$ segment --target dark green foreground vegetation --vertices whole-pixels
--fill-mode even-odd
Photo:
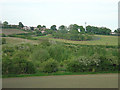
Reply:
[[[20,22],[19,21],[19,25],[9,25],[8,22],[4,22],[3,25],[3,30],[8,29],[6,34],[2,34],[2,43],[3,47],[2,52],[2,69],[3,77],[22,76],[32,76],[36,75],[40,76],[45,75],[66,75],[70,74],[71,75],[78,74],[105,73],[110,72],[110,73],[119,71],[118,70],[119,65],[118,62],[118,50],[116,37],[111,37],[111,30],[108,28],[102,27],[88,26],[86,27],[86,31],[83,27],[76,24],[72,24],[67,27],[63,25],[59,26],[58,30],[56,29],[56,25],[52,25],[50,28],[46,28],[46,26],[42,25],[44,26],[38,25],[36,30],[34,27],[30,27],[30,30],[27,30],[27,33],[24,32],[18,33],[9,33],[9,28],[13,29],[23,29],[24,25]],[[37,44],[32,44],[34,43],[28,44],[18,44],[11,46],[7,41],[5,37],[13,37],[11,38],[17,37],[18,40],[22,38],[25,40],[39,41],[41,41]],[[109,38],[108,36],[104,36],[98,37],[94,35],[109,35]],[[84,41],[84,45],[79,45],[83,43]],[[66,41],[63,40],[68,40],[68,44]],[[17,30],[14,30],[14,32],[17,32]],[[118,32],[116,29],[116,33]],[[54,39],[58,39],[57,41]],[[21,42],[19,43],[22,43],[22,39]],[[100,40],[97,42],[95,41]],[[41,32],[44,31],[43,33]],[[11,42],[12,44],[12,39]],[[65,41],[63,42],[60,41]]]
[[[108,72],[117,72],[118,70],[118,51],[117,46],[109,46],[85,45],[66,44],[64,43],[50,41],[47,39],[43,39],[41,44],[38,45],[26,44],[17,45],[12,47],[4,45],[3,46],[3,59],[2,64],[3,66],[2,70],[3,76],[4,78],[4,75],[9,77],[11,75],[15,76],[23,74],[28,74],[37,75],[37,73],[43,73],[43,75],[50,75],[50,73],[55,73],[60,72],[64,74],[67,74],[67,72],[73,73],[71,72],[78,73],[89,73]]]

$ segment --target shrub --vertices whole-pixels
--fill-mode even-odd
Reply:
[[[77,72],[81,72],[88,71],[88,67],[89,63],[88,59],[85,57],[78,57],[80,58],[75,59],[77,58],[70,60],[67,64],[67,69],[68,71]]]
[[[2,37],[6,37],[6,35],[2,33]]]
[[[50,59],[45,62],[43,62],[42,66],[43,64],[43,72],[48,73],[56,72],[58,69],[58,65],[57,61],[54,60],[54,59]]]
[[[47,60],[47,58],[48,60],[50,56],[47,50],[46,49],[42,49],[37,47],[34,51],[32,55],[32,60],[34,61],[38,61],[42,63],[43,62]]]
[[[2,71],[4,72],[1,72],[5,75],[6,74],[30,74],[35,73],[35,68],[32,62],[24,59],[25,58],[21,59],[17,57],[13,59],[11,59],[8,57],[4,57],[2,61]]]
[[[65,48],[64,47],[63,45],[51,45],[48,50],[51,57],[52,58],[58,61],[59,62],[63,61],[64,60],[68,59],[68,58],[70,55],[69,51]]]
[[[4,38],[2,38],[2,44],[6,44],[6,39]]]

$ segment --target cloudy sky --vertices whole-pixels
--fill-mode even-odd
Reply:
[[[102,27],[107,27],[113,30],[115,30],[118,26],[118,1],[120,0],[1,0],[0,3],[0,19],[3,23],[3,21],[7,21],[11,24],[18,24],[18,22],[22,22],[24,25],[31,26],[37,26],[38,24],[43,25],[47,25],[45,26],[49,27],[54,24],[58,26],[62,25],[66,25],[67,26],[71,24],[76,24],[85,26],[84,25],[84,23],[87,22],[87,25],[92,25]]]

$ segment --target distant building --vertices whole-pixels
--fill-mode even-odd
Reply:
[[[117,33],[115,33],[115,32],[111,32],[112,35]]]
[[[46,32],[45,31],[41,31],[42,34]]]
[[[31,28],[27,26],[24,26],[23,29],[26,30],[30,30]]]
[[[39,28],[35,27],[34,26],[34,30],[39,30]]]

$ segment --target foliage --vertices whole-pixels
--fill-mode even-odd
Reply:
[[[56,30],[56,25],[52,25],[50,28],[51,30],[56,31],[57,29]]]
[[[35,73],[35,68],[32,62],[27,60],[26,59],[24,54],[20,53],[16,54],[18,55],[13,56],[13,58],[10,58],[10,56],[4,56],[3,59],[2,63],[3,61],[2,66],[2,70],[3,72],[1,73],[6,74],[30,74]]]
[[[6,35],[2,33],[2,37],[6,37]]]
[[[66,72],[70,71],[71,72],[93,72],[112,71],[117,71],[118,69],[118,61],[117,63],[118,57],[117,59],[118,55],[117,46],[111,46],[93,45],[95,46],[89,45],[70,44],[67,43],[55,42],[54,43],[45,38],[40,38],[41,43],[38,45],[24,44],[13,46],[11,46],[3,45],[2,49],[3,65],[3,75],[14,74],[24,74],[39,73],[43,72],[46,73],[50,73],[58,71]]]
[[[40,48],[42,49],[38,48],[40,49],[36,48],[33,52],[31,56],[33,61],[38,61],[42,63],[43,62],[47,60],[47,58],[48,60],[50,56],[47,50]]]
[[[56,72],[58,69],[58,65],[57,61],[53,60],[55,59],[50,58],[50,59],[44,62],[43,65],[43,72],[48,73]]]
[[[6,44],[6,39],[4,38],[2,38],[2,44]]]
[[[86,30],[87,33],[91,33],[103,35],[110,35],[111,34],[111,30],[109,28],[103,27],[99,27],[91,26],[87,26],[86,28],[87,32]]]
[[[75,33],[72,32],[70,35],[70,33],[66,33],[65,30],[64,31],[60,32],[62,31],[59,31],[55,33],[52,34],[54,38],[57,38],[71,40],[81,41],[92,40],[93,38],[93,36],[91,35],[78,33],[73,32]]]
[[[25,26],[21,23],[23,22],[19,22],[19,26],[18,24],[19,28],[23,28]]]
[[[69,50],[65,49],[64,46],[60,45],[51,45],[48,50],[51,58],[52,58],[58,61],[58,62],[66,60],[68,58],[69,58],[70,55]]]

